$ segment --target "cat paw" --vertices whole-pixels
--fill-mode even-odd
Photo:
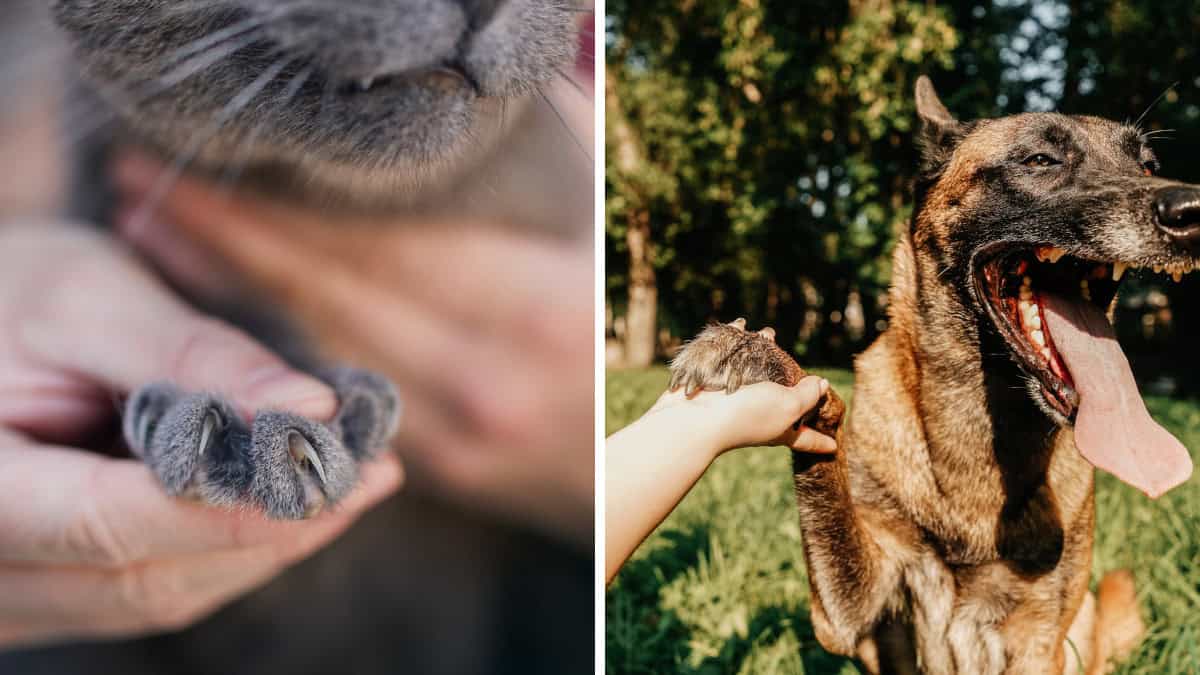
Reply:
[[[401,409],[399,396],[393,384],[386,378],[370,371],[346,367],[337,367],[322,372],[318,375],[334,389],[339,400],[339,409],[331,423],[345,447],[359,460],[373,456],[386,447],[398,428]]]
[[[740,318],[727,324],[711,324],[685,344],[670,364],[671,377],[669,387],[672,391],[682,388],[688,398],[703,390],[733,392],[744,386],[768,381],[791,387],[808,375],[789,354],[775,343],[775,330],[767,327],[757,331],[746,331],[746,321]],[[845,404],[831,388],[814,409],[798,422],[831,436],[835,434],[845,410]]]
[[[195,498],[209,504],[227,507],[246,506],[262,509],[268,516],[280,519],[307,519],[344,498],[358,482],[360,464],[384,449],[397,429],[400,407],[394,387],[381,376],[342,367],[324,374],[340,400],[338,410],[328,426],[291,413],[260,410],[248,424],[227,400],[214,394],[186,392],[166,382],[141,387],[126,403],[123,430],[128,447],[145,461],[171,495]]]

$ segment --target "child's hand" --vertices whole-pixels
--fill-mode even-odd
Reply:
[[[606,571],[610,580],[639,543],[669,514],[717,456],[733,448],[754,445],[784,445],[800,451],[832,454],[837,448],[834,439],[804,426],[795,427],[798,420],[815,408],[829,389],[829,382],[817,377],[806,377],[790,388],[767,381],[741,387],[734,394],[702,390],[688,398],[681,387],[663,394],[647,413],[606,441]]]
[[[665,392],[647,414],[663,412],[683,418],[685,423],[711,429],[715,455],[739,447],[758,445],[783,445],[799,451],[818,453],[831,453],[837,450],[835,440],[807,426],[796,427],[798,421],[815,407],[829,389],[829,381],[810,375],[789,388],[769,381],[741,387],[733,394],[716,391],[702,391],[688,399],[681,388]]]

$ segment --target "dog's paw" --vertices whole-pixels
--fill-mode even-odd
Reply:
[[[791,387],[807,374],[788,353],[775,343],[775,330],[769,327],[756,331],[747,331],[745,319],[738,319],[730,323],[709,325],[694,338],[687,342],[671,362],[670,390],[682,388],[689,397],[702,390],[722,390],[731,394],[743,386],[768,381]],[[831,388],[818,405],[799,422],[828,435],[835,435],[845,410],[845,404]]]
[[[399,400],[392,385],[378,375],[350,369],[336,369],[324,374],[339,397],[339,410],[328,426],[285,411],[260,411],[249,425],[224,398],[213,394],[185,392],[167,383],[151,384],[137,391],[126,404],[124,427],[126,441],[159,478],[170,495],[194,497],[212,505],[258,507],[275,519],[300,519],[310,517],[345,497],[358,482],[359,464],[386,447],[398,424]]]

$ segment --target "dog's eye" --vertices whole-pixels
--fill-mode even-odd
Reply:
[[[1152,176],[1157,173],[1159,166],[1157,161],[1149,160],[1142,163],[1143,174],[1146,176]]]
[[[1053,166],[1061,164],[1060,161],[1046,154],[1038,153],[1024,159],[1021,164],[1030,167],[1037,167],[1041,168]]]

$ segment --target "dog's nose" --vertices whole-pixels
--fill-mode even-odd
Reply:
[[[1200,242],[1200,188],[1188,186],[1173,186],[1158,190],[1155,194],[1153,203],[1158,227],[1172,239],[1182,243],[1192,244]]]

